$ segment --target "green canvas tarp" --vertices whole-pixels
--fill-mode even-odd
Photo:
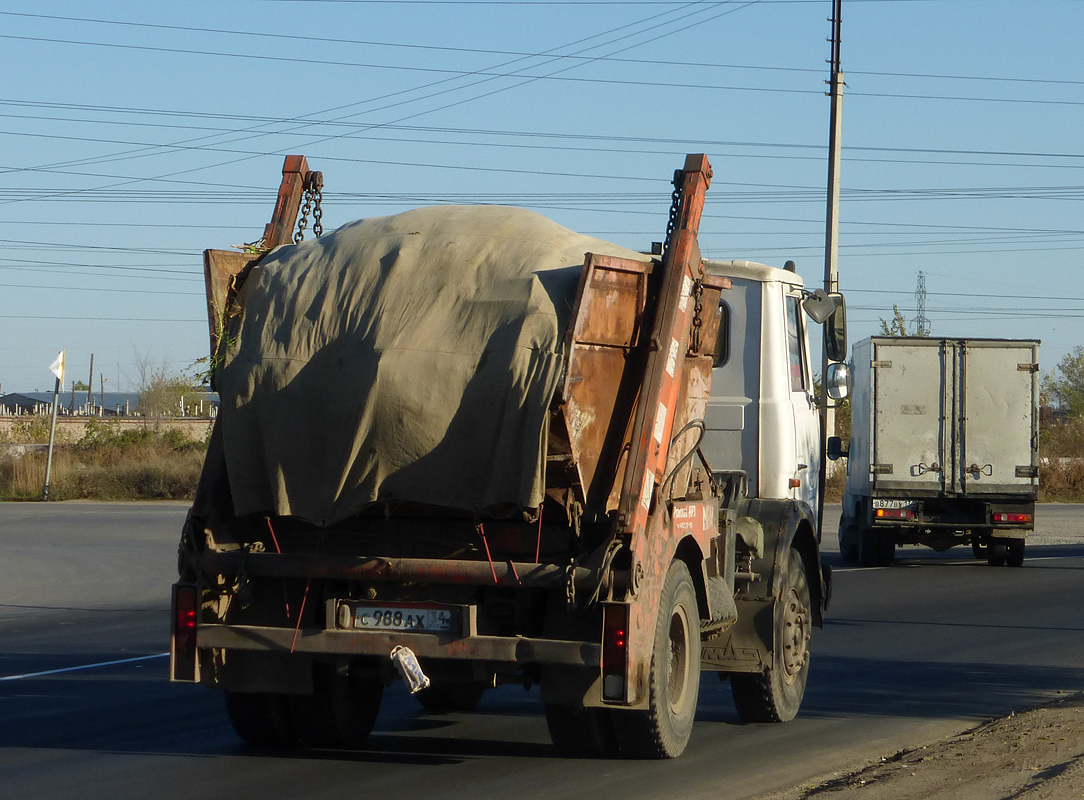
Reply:
[[[243,313],[230,324],[226,355],[217,375],[225,453],[235,512],[292,515],[321,525],[336,523],[384,500],[416,502],[480,513],[507,514],[542,503],[548,408],[562,368],[564,335],[587,251],[649,261],[649,257],[569,230],[531,211],[494,206],[440,206],[354,222],[315,240],[275,249],[250,273],[238,295]]]

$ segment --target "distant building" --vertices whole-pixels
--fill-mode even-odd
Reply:
[[[139,416],[139,394],[132,392],[118,392],[94,393],[93,398],[93,412],[88,411],[86,390],[69,391],[58,394],[58,413],[67,416],[100,416],[104,417],[127,416]],[[0,395],[0,415],[15,415],[51,413],[53,392],[23,392]],[[193,392],[185,395],[183,413],[180,407],[174,413],[178,416],[214,416],[220,400],[215,392]]]

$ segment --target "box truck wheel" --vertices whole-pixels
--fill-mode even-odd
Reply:
[[[1025,550],[1025,540],[1022,538],[1009,539],[1006,548],[1006,564],[1011,567],[1019,567],[1023,565]]]
[[[990,566],[1005,566],[1007,557],[1007,546],[1004,540],[991,540],[986,548],[987,552],[987,561]]]
[[[859,547],[860,527],[852,521],[845,523],[841,520],[838,530],[838,539],[841,556],[844,560],[851,561],[857,561],[859,558]]]
[[[730,676],[733,697],[740,717],[744,722],[780,722],[789,720],[796,716],[803,697],[808,677],[809,659],[809,645],[812,623],[809,586],[802,558],[796,550],[790,549],[786,563],[780,600],[773,606],[774,642],[771,664],[768,670],[762,673],[735,673]]]
[[[864,528],[860,531],[859,544],[859,561],[864,566],[891,566],[895,556],[895,541],[894,534],[890,531],[872,528]]]
[[[245,741],[259,745],[292,745],[297,739],[297,733],[291,720],[286,697],[282,694],[268,693],[243,693],[226,690],[224,694],[227,713],[231,724],[236,734]]]
[[[692,729],[699,688],[700,652],[699,613],[694,586],[687,566],[680,559],[671,562],[663,584],[653,644],[649,680],[648,709],[641,711],[615,712],[615,727],[623,754],[636,758],[671,758],[679,756],[685,749]]]
[[[551,739],[559,754],[565,757],[584,758],[611,758],[617,756],[619,751],[612,717],[614,712],[604,708],[586,708],[579,704],[547,703],[545,707],[546,720]]]
[[[374,670],[364,670],[356,660],[346,674],[341,674],[330,665],[319,663],[314,664],[313,685],[314,691],[312,695],[289,696],[293,721],[304,744],[311,746],[336,747],[355,747],[361,745],[371,732],[380,707],[384,686]]]

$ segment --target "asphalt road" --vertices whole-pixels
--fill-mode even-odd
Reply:
[[[186,510],[178,504],[0,504],[0,797],[5,798],[260,798],[524,798],[581,797],[585,792],[632,798],[683,797],[748,798],[971,727],[976,722],[1084,687],[1084,506],[1040,506],[1037,532],[1023,569],[990,568],[960,548],[941,554],[909,547],[890,569],[860,569],[839,563],[832,518],[826,523],[825,559],[836,566],[836,594],[825,629],[816,632],[809,688],[799,718],[784,725],[740,725],[726,684],[705,674],[692,742],[683,758],[671,762],[573,761],[557,758],[549,743],[537,693],[510,686],[487,694],[476,714],[428,715],[398,686],[388,691],[377,727],[365,751],[262,753],[238,742],[228,726],[217,694],[199,687],[172,685],[166,681],[169,585],[175,574],[176,539]]]

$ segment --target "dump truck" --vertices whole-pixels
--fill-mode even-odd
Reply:
[[[440,206],[358,221],[304,242],[303,232],[322,195],[322,177],[300,156],[287,157],[277,207],[261,241],[241,252],[208,250],[205,257],[214,383],[222,398],[199,486],[181,535],[178,582],[173,586],[171,679],[221,689],[229,719],[239,737],[257,744],[358,747],[373,729],[385,687],[401,679],[429,712],[468,711],[501,684],[538,686],[551,739],[568,756],[659,758],[680,756],[691,735],[702,670],[727,678],[742,719],[777,723],[796,716],[806,687],[812,634],[830,600],[830,570],[820,562],[817,504],[822,465],[807,335],[808,315],[820,320],[837,359],[846,354],[844,308],[840,295],[805,290],[795,270],[701,258],[697,232],[712,171],[705,155],[691,155],[676,173],[665,241],[641,253],[570,231],[531,211],[493,206]],[[847,392],[843,366],[834,363],[829,376],[839,397]]]
[[[975,556],[997,566],[1023,564],[1027,531],[1033,530],[1038,481],[1039,340],[874,336],[854,344],[851,438],[847,451],[847,474],[838,534],[842,555],[868,565],[885,566],[892,564],[898,546],[923,544],[941,552],[957,545],[971,545]]]

